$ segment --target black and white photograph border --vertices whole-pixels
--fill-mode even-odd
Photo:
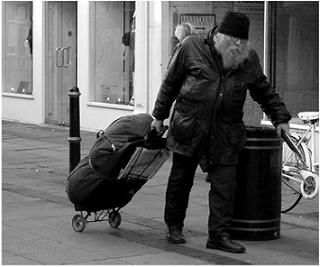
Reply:
[[[319,1],[132,1],[51,1],[35,0],[31,1],[1,1],[2,42],[0,79],[2,83],[1,137],[2,225],[2,265],[319,265]],[[216,163],[236,162],[236,171],[236,186],[230,189],[234,194],[233,217],[227,224],[223,220],[224,216],[217,212],[219,204],[226,204],[220,211],[228,209],[226,202],[212,201],[220,191]],[[184,176],[194,180],[188,198],[182,198],[172,185]],[[228,62],[227,52],[221,50],[226,43],[236,51],[247,55],[241,62]],[[177,206],[186,200],[188,209],[178,209],[183,217],[178,225],[169,225],[169,221],[178,216],[171,201],[175,196]],[[214,236],[220,218],[224,234]],[[205,109],[209,101],[214,111],[208,117]],[[245,54],[246,48],[254,54]],[[187,157],[192,159],[189,167]]]

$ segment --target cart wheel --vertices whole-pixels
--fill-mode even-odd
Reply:
[[[82,214],[77,214],[73,217],[72,221],[72,225],[73,229],[77,232],[81,232],[85,229],[86,223],[86,221]]]
[[[109,213],[109,217],[108,218],[109,223],[112,228],[117,228],[121,223],[121,216],[119,212],[117,211],[113,211]]]

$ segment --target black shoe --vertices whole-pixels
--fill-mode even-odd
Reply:
[[[167,238],[168,242],[176,244],[181,244],[186,242],[184,236],[182,232],[182,229],[176,226],[169,226],[168,229]]]
[[[211,249],[217,249],[222,250],[227,252],[236,253],[242,253],[246,251],[245,247],[239,244],[230,239],[231,238],[227,236],[224,236],[213,239],[209,238],[206,245],[206,248]]]

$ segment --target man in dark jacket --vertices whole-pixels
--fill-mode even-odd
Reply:
[[[155,120],[150,124],[160,132],[163,126],[163,120],[169,117],[170,109],[174,101],[176,101],[171,119],[167,140],[167,147],[173,151],[173,163],[166,192],[165,221],[168,226],[168,241],[174,243],[186,243],[182,232],[190,191],[193,184],[194,176],[198,163],[207,172],[211,185],[209,193],[209,211],[208,228],[209,236],[206,247],[231,252],[240,253],[245,251],[244,247],[230,239],[228,229],[232,216],[236,177],[236,168],[239,158],[239,154],[245,143],[245,128],[242,120],[244,104],[247,90],[255,101],[259,103],[262,109],[270,118],[278,133],[282,130],[288,133],[289,129],[288,121],[292,118],[285,106],[264,75],[256,52],[248,47],[249,21],[247,16],[241,13],[233,12],[227,12],[219,27],[212,28],[206,36],[196,35],[187,37],[173,56],[157,97],[153,113]]]

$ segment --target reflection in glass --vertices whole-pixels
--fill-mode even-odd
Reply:
[[[2,87],[3,92],[22,94],[32,94],[32,2],[25,2],[5,1],[2,6],[3,18],[3,41],[2,45],[3,69],[3,82]]]
[[[273,7],[275,16],[274,38],[273,45],[275,52],[274,58],[275,62],[273,72],[274,82],[276,89],[284,100],[289,110],[295,118],[297,113],[303,111],[317,111],[319,106],[319,49],[319,3],[310,1],[304,2],[291,2],[281,1],[275,2]]]
[[[122,2],[118,1],[110,1],[102,2],[99,1],[90,3],[90,15],[91,19],[90,28],[90,66],[91,70],[90,79],[91,88],[90,97],[90,101],[115,104],[130,105],[134,105],[134,91],[133,87],[134,81],[134,55],[135,33],[135,2],[131,1]]]

